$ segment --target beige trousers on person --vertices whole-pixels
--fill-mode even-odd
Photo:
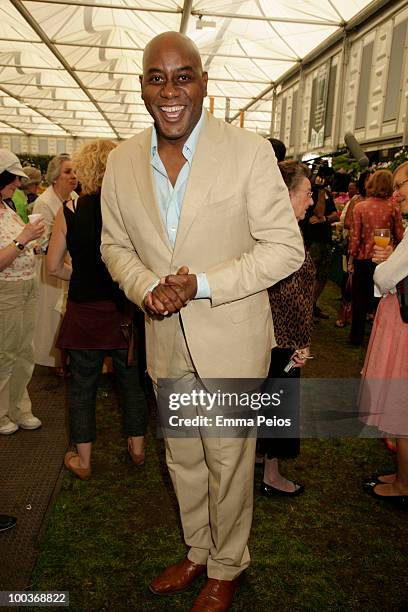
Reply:
[[[201,437],[184,438],[169,438],[165,439],[166,451],[166,460],[178,501],[185,542],[190,547],[188,558],[196,564],[207,564],[208,577],[225,580],[233,580],[248,567],[250,560],[247,544],[252,522],[254,461],[256,438],[235,438]],[[200,388],[199,380],[196,373],[180,326],[177,333],[169,378],[180,380],[185,393],[187,388],[194,389]]]
[[[0,281],[0,426],[7,424],[8,419],[18,423],[22,416],[31,415],[31,402],[27,390],[27,386],[34,370],[33,341],[36,300],[36,292],[35,279],[31,280],[11,281]]]

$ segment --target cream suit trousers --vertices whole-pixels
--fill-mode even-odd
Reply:
[[[252,521],[254,461],[256,438],[241,439],[237,438],[193,437],[191,438],[169,438],[165,439],[167,463],[178,501],[185,542],[190,548],[188,558],[196,564],[207,564],[208,577],[225,580],[232,580],[248,567],[250,560],[247,544]],[[190,356],[180,322],[176,334],[169,378],[180,380],[185,391],[188,386],[193,390],[201,386]]]
[[[33,341],[36,303],[36,292],[35,279],[30,280],[8,281],[0,281],[0,425],[5,425],[9,419],[18,424],[20,419],[24,416],[31,415],[31,402],[27,390],[27,385],[31,378],[34,367]]]

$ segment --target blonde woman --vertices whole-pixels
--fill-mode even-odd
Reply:
[[[91,456],[92,444],[96,437],[96,423],[95,414],[97,389],[105,355],[111,354],[124,416],[124,432],[128,439],[128,451],[135,464],[140,465],[144,462],[144,437],[147,425],[147,405],[139,380],[139,368],[136,360],[132,366],[127,366],[128,346],[121,330],[125,297],[111,278],[101,258],[100,247],[102,222],[100,202],[100,192],[108,154],[116,146],[109,140],[99,140],[85,145],[74,157],[77,175],[82,187],[82,194],[77,201],[69,200],[57,213],[48,251],[47,262],[49,273],[61,279],[70,281],[66,311],[56,345],[68,353],[71,373],[69,399],[69,418],[71,441],[76,444],[77,452],[69,451],[65,457],[65,466],[82,480],[91,476]],[[67,250],[71,256],[72,266],[66,263]]]
[[[45,257],[43,256],[39,273],[39,296],[34,339],[34,351],[35,363],[53,368],[56,374],[62,375],[62,371],[58,352],[55,347],[55,343],[62,317],[67,287],[65,282],[50,276],[47,271]],[[46,191],[37,198],[33,207],[33,213],[41,213],[46,225],[45,246],[52,231],[55,217],[63,202],[72,199],[76,199],[77,195],[74,191],[78,183],[72,161],[68,155],[64,154],[55,156],[49,163],[46,175],[46,179],[49,186]]]

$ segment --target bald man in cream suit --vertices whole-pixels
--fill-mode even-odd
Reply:
[[[241,130],[213,117],[202,109],[208,78],[202,67],[198,50],[187,37],[168,31],[153,39],[145,49],[141,82],[143,99],[155,125],[123,143],[110,154],[102,192],[102,256],[111,274],[132,301],[145,311],[148,372],[156,385],[164,378],[173,378],[187,383],[208,378],[259,378],[267,376],[271,348],[275,345],[267,288],[297,270],[304,260],[303,242],[270,143],[255,134]],[[154,594],[170,594],[184,589],[200,574],[207,572],[207,582],[193,606],[193,610],[228,610],[236,589],[239,576],[249,563],[248,540],[252,518],[253,474],[255,439],[194,438],[167,438],[166,443],[167,461],[179,503],[184,536],[189,549],[187,558],[166,569],[149,587]]]

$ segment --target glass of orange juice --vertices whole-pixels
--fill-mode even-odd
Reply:
[[[379,246],[383,248],[387,247],[390,242],[390,229],[388,228],[376,228],[374,231],[374,243],[378,246]]]

